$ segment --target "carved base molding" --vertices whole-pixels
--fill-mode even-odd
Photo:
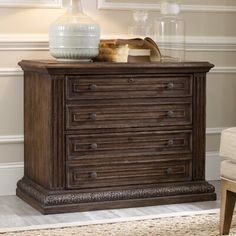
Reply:
[[[117,208],[134,207],[149,205],[159,205],[167,203],[179,203],[184,202],[205,201],[216,200],[216,196],[214,187],[205,181],[182,183],[170,183],[169,186],[156,185],[148,186],[140,186],[118,189],[114,188],[110,191],[103,191],[98,189],[98,192],[89,193],[85,191],[75,191],[69,190],[63,191],[47,191],[47,190],[25,178],[22,178],[17,185],[17,196],[18,196],[44,214],[49,214],[67,212],[82,211]]]

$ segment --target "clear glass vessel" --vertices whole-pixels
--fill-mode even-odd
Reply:
[[[161,3],[161,16],[155,23],[155,39],[160,49],[162,56],[162,61],[181,61],[185,60],[185,24],[184,20],[180,18],[179,14],[180,10],[180,5],[176,1],[172,0],[168,0]]]
[[[128,28],[128,34],[132,37],[138,37],[142,38],[147,37],[151,35],[151,27],[147,20],[148,20],[148,12],[144,10],[135,10],[132,12],[133,18],[133,23]]]
[[[99,25],[86,15],[83,12],[81,0],[69,0],[68,2],[67,11],[64,15],[58,18],[55,22],[51,24],[49,31],[49,46],[51,55],[60,61],[89,61],[98,55],[99,51],[100,30]]]

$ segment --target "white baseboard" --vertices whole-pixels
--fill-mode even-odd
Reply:
[[[0,144],[11,144],[22,143],[23,145],[24,141],[24,135],[9,135],[1,136],[0,134]],[[206,131],[206,135],[220,135],[223,130],[227,128],[228,127],[214,127],[210,128],[207,128]],[[1,68],[0,70],[0,78],[1,76]],[[10,71],[9,72],[10,74]]]
[[[211,180],[220,180],[220,165],[221,159],[219,155],[219,152],[215,152],[216,151],[212,152],[207,152],[206,155],[206,180],[210,181]]]
[[[6,136],[0,136],[0,144],[16,144],[23,143],[24,141],[24,135],[8,135]]]
[[[0,196],[13,195],[15,195],[16,189],[16,184],[19,179],[23,177],[23,172],[24,164],[21,162],[17,162],[19,163],[1,163],[0,166]]]
[[[24,166],[23,162],[20,162],[16,163],[4,163],[0,164],[0,196],[15,195],[16,185],[16,184],[19,179],[23,177],[24,167]],[[220,165],[220,160],[219,153],[217,152],[208,152],[206,155],[206,179],[209,180],[219,180],[220,178],[220,171],[219,173]]]

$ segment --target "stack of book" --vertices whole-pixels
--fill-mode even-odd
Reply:
[[[156,43],[150,38],[146,37],[145,39],[138,38],[132,39],[118,39],[102,40],[100,41],[99,50],[99,56],[95,59],[99,61],[118,62],[153,62],[160,61],[161,57],[161,54],[159,49]]]

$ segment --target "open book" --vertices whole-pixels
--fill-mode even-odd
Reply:
[[[129,39],[116,39],[100,40],[99,51],[99,55],[95,60],[99,61],[120,62],[151,62],[160,61],[161,57],[161,54],[159,49],[157,45],[151,38],[147,37],[144,39],[139,38]]]

